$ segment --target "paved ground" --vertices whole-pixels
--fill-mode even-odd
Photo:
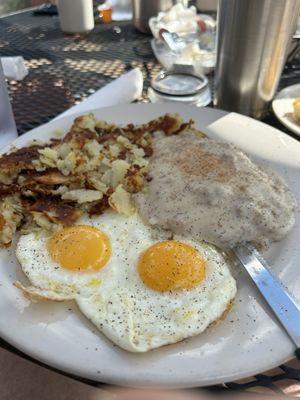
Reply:
[[[1,400],[66,400],[108,400],[112,397],[102,390],[91,387],[64,377],[56,373],[49,371],[30,362],[24,360],[4,350],[0,350],[0,396]]]

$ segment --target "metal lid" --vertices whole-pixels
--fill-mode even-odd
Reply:
[[[182,96],[193,95],[197,94],[207,87],[208,81],[206,77],[201,75],[198,75],[191,73],[187,70],[175,68],[169,71],[161,71],[156,77],[152,79],[151,84],[152,88],[157,91],[161,93],[169,95]]]

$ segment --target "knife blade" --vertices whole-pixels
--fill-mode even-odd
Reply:
[[[245,268],[260,292],[265,299],[284,328],[297,347],[296,353],[299,358],[300,352],[300,307],[279,279],[270,269],[268,265],[259,252],[253,246],[247,245],[239,245],[232,250],[240,262]]]

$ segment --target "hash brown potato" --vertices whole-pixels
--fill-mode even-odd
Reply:
[[[70,129],[62,139],[53,138],[49,143],[34,143],[29,146],[13,150],[0,157],[0,246],[9,246],[16,231],[20,229],[25,233],[41,229],[54,230],[59,226],[70,226],[85,212],[91,215],[98,215],[110,207],[117,211],[126,215],[132,214],[135,210],[130,194],[139,192],[148,178],[148,158],[153,152],[152,141],[155,134],[171,135],[180,133],[193,128],[193,120],[185,123],[178,114],[167,114],[142,125],[129,124],[123,127],[100,120],[96,120],[93,114],[77,117]]]

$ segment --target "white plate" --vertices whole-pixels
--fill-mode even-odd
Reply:
[[[278,93],[272,103],[273,110],[276,116],[282,123],[284,125],[293,132],[300,136],[300,122],[296,122],[293,116],[293,102],[295,99],[300,97],[300,84],[296,84],[285,88]]]
[[[61,370],[94,380],[126,385],[139,386],[161,385],[175,387],[188,387],[209,385],[238,379],[264,371],[290,359],[293,355],[294,347],[291,341],[272,315],[252,284],[243,271],[236,271],[238,286],[238,293],[235,305],[225,320],[210,328],[203,334],[189,340],[152,351],[147,354],[132,354],[115,347],[99,333],[78,311],[74,305],[49,303],[30,304],[12,284],[17,279],[24,279],[11,249],[0,252],[0,336],[29,355]],[[179,105],[159,104],[148,105],[124,105],[95,111],[96,116],[116,123],[145,122],[166,112],[179,112],[186,120],[193,118],[196,122],[197,127],[212,137],[219,137],[236,143],[258,161],[269,164],[284,177],[293,190],[299,202],[300,198],[300,143],[276,129],[244,116],[211,109],[202,109]],[[298,208],[296,226],[286,239],[272,247],[265,256],[285,284],[300,302],[300,248],[299,244],[300,230],[300,221]],[[55,129],[60,128],[66,132],[73,119],[72,115],[44,125],[21,137],[16,142],[16,146],[24,146],[29,139],[50,137]]]

